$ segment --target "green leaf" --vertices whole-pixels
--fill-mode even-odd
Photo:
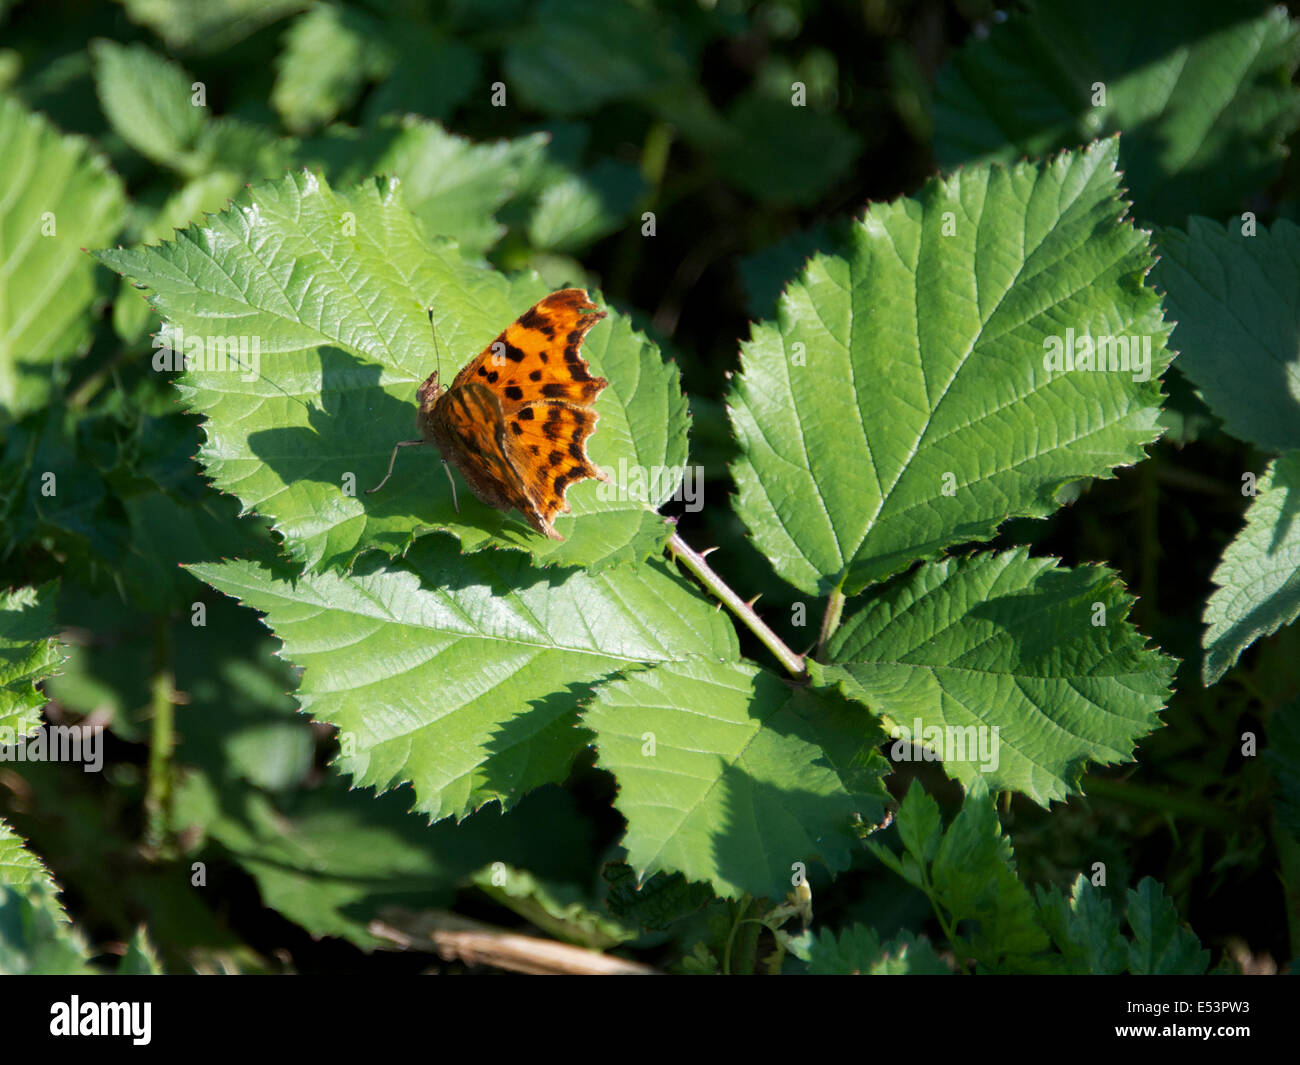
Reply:
[[[992,969],[1010,957],[1030,955],[1048,947],[1048,937],[1039,920],[1027,887],[1017,877],[1010,839],[1002,834],[992,795],[981,785],[972,786],[960,810],[945,833],[931,867],[930,880],[938,904],[951,915],[952,923],[971,922],[969,946],[973,956]]]
[[[1048,946],[1048,938],[1025,885],[1018,879],[1010,840],[1002,834],[992,796],[982,780],[977,780],[968,791],[960,811],[939,839],[938,806],[915,779],[897,814],[898,830],[909,852],[901,862],[880,844],[869,842],[870,849],[910,883],[926,893],[941,918],[947,914],[946,929],[956,930],[960,924],[965,937],[951,944],[959,956],[971,955],[989,970],[1013,971],[1037,965],[1033,956]]]
[[[1285,155],[1284,142],[1300,115],[1300,97],[1290,80],[1297,63],[1297,33],[1284,8],[1158,0],[1145,5],[1138,20],[1126,0],[1102,0],[1087,4],[1051,0],[993,27],[986,37],[971,37],[939,74],[935,94],[935,147],[941,166],[1042,155],[1122,130],[1121,162],[1139,217],[1180,224],[1191,213],[1221,214],[1239,210],[1245,197],[1272,182]]]
[[[163,975],[164,971],[156,950],[149,938],[145,926],[140,925],[130,940],[118,966],[116,975]]]
[[[1109,902],[1081,873],[1076,879],[1068,898],[1057,889],[1038,887],[1036,893],[1039,915],[1055,944],[1062,954],[1071,973],[1079,974],[1110,975],[1126,972],[1129,946],[1120,930],[1120,919]]]
[[[628,667],[694,656],[735,657],[735,637],[728,621],[658,563],[599,574],[531,570],[519,554],[462,556],[444,537],[431,537],[413,546],[403,562],[362,575],[306,574],[292,581],[277,578],[263,566],[242,562],[192,567],[200,578],[268,615],[268,625],[284,643],[284,656],[305,670],[298,696],[304,710],[340,728],[349,738],[339,764],[358,781],[384,790],[409,780],[416,790],[416,808],[436,819],[465,815],[495,798],[507,807],[532,788],[562,779],[587,737],[576,726],[575,705],[592,686]]]
[[[96,86],[101,106],[112,127],[128,144],[150,160],[183,171],[185,157],[194,146],[207,118],[207,109],[193,105],[193,78],[184,69],[154,52],[143,44],[121,45],[109,40],[98,39],[90,43]]]
[[[917,199],[874,205],[852,228],[838,255],[817,255],[781,298],[778,322],[756,325],[728,400],[743,456],[733,469],[739,488],[737,511],[781,576],[811,595],[841,587],[848,595],[959,542],[989,539],[1008,516],[1044,516],[1055,510],[1062,485],[1140,461],[1144,445],[1159,436],[1160,375],[1169,361],[1158,296],[1142,282],[1153,261],[1147,235],[1122,219],[1114,139],[1039,166],[973,168],[924,186]],[[1148,352],[1150,365],[1102,371],[1053,362],[1066,346],[1106,338]]]
[[[65,407],[52,406],[24,419],[5,434],[0,462],[6,488],[4,529],[6,552],[51,535],[74,547],[68,562],[75,567],[87,553],[117,566],[129,547],[128,530],[119,505],[101,467],[91,459],[91,438],[101,429],[103,418],[80,419]]]
[[[880,780],[886,767],[872,748],[882,738],[867,716],[833,697],[793,688],[750,663],[695,659],[663,663],[628,675],[601,688],[582,720],[596,732],[597,764],[617,776],[620,790],[614,804],[629,823],[624,841],[629,861],[643,879],[661,870],[710,883],[717,895],[734,898],[746,893],[783,898],[799,863],[822,862],[834,873],[847,868],[859,824],[879,821],[887,795]]]
[[[919,744],[934,750],[948,774],[968,788],[982,778],[992,790],[1017,789],[1043,806],[1076,790],[1087,761],[1109,764],[1130,759],[1136,740],[1157,727],[1177,662],[1145,646],[1145,640],[1126,619],[1133,602],[1112,572],[1101,567],[1058,568],[1052,559],[1029,558],[1027,547],[1010,551],[925,565],[909,578],[891,586],[845,622],[828,645],[829,663],[809,662],[810,675],[818,685],[838,684],[843,694],[867,704],[901,742],[894,745],[892,757],[920,759]]]
[[[636,166],[612,160],[604,160],[584,174],[573,173],[545,188],[528,223],[528,238],[535,247],[560,252],[576,251],[613,232],[623,224],[644,192],[645,182]]]
[[[243,183],[237,173],[221,170],[216,170],[187,182],[168,198],[144,226],[139,236],[141,243],[150,244],[173,238],[178,231],[201,219],[204,215],[222,209],[238,191]]]
[[[0,157],[8,161],[0,186],[0,358],[0,417],[17,417],[46,404],[61,361],[82,352],[91,334],[91,307],[96,295],[95,264],[81,248],[103,244],[118,232],[125,214],[122,184],[82,138],[62,135],[41,116],[27,112],[19,103],[0,94]]]
[[[46,889],[51,899],[55,898],[58,889],[49,871],[39,857],[26,848],[25,842],[4,820],[0,818],[0,890],[7,888],[25,889],[30,885],[39,885]]]
[[[561,850],[565,826],[578,820],[568,797],[554,788],[534,794],[504,817],[497,810],[483,810],[460,822],[431,826],[407,812],[409,792],[376,796],[365,790],[349,790],[333,775],[320,787],[273,799],[258,791],[229,783],[217,787],[205,774],[191,772],[179,792],[176,805],[176,826],[184,831],[198,828],[218,843],[256,880],[263,903],[315,935],[343,938],[368,951],[378,944],[367,925],[390,906],[420,909],[451,906],[458,888],[470,882],[475,870],[492,861],[542,864],[550,875],[563,875],[564,860],[547,859],[546,849]]]
[[[890,941],[882,942],[878,933],[868,925],[853,925],[838,933],[824,928],[810,943],[807,973],[813,975],[949,975],[951,971],[924,937],[915,937],[909,932],[903,932]]]
[[[1300,700],[1293,701],[1274,711],[1268,722],[1267,741],[1264,758],[1276,785],[1275,803],[1279,822],[1292,835],[1300,840]]]
[[[603,951],[636,937],[637,933],[629,930],[591,906],[576,887],[547,884],[525,870],[514,869],[499,861],[477,872],[471,879],[473,884],[499,904],[513,911],[549,936],[594,950]]]
[[[338,182],[361,181],[375,173],[393,174],[400,180],[404,202],[424,225],[427,234],[454,238],[466,257],[482,256],[500,237],[504,230],[493,214],[515,195],[530,168],[539,164],[548,139],[543,133],[481,145],[446,131],[436,123],[408,117],[383,121],[369,140],[352,145],[348,158],[335,170]]]
[[[0,975],[90,975],[93,971],[88,963],[89,950],[81,934],[69,925],[51,887],[34,884],[22,890],[0,884]]]
[[[382,38],[383,24],[365,12],[349,7],[324,4],[314,7],[295,20],[284,36],[284,48],[277,60],[277,75],[269,100],[290,130],[301,132],[331,120],[353,104],[367,81],[383,77],[393,59]]]
[[[762,202],[779,205],[810,206],[847,175],[862,146],[861,139],[834,114],[802,106],[793,106],[790,100],[749,94],[740,98],[727,115],[731,128],[717,155],[718,168],[727,179]]]
[[[13,730],[8,741],[0,737],[0,743],[9,742],[16,736],[24,736],[40,727],[40,712],[49,699],[34,685],[52,676],[67,655],[56,638],[55,607],[58,586],[52,582],[41,586],[0,590],[0,729]]]
[[[918,780],[914,778],[904,799],[899,808],[897,822],[899,837],[907,852],[915,859],[919,866],[927,866],[934,858],[942,840],[943,830],[941,813],[937,801],[926,792]]]
[[[829,252],[846,243],[851,225],[846,219],[819,224],[807,230],[799,230],[770,245],[740,258],[737,267],[745,292],[745,307],[750,316],[756,319],[775,315],[779,298],[786,285],[799,274],[807,260],[815,254]]]
[[[401,454],[392,481],[376,496],[362,490],[381,481],[395,442],[411,438],[415,389],[438,364],[423,308],[433,304],[445,376],[480,352],[547,290],[533,278],[512,280],[468,264],[447,244],[431,247],[391,186],[374,184],[338,195],[316,174],[303,172],[254,189],[237,205],[161,246],[98,252],[101,261],[152,289],[151,302],[166,319],[172,350],[206,350],[205,366],[188,369],[180,382],[187,406],[208,416],[200,460],[217,486],[271,519],[293,557],[309,567],[345,566],[370,547],[398,554],[426,529],[452,530],[468,551],[488,546],[515,546],[548,563],[598,566],[650,556],[666,540],[670,530],[654,510],[673,494],[686,458],[686,407],[675,370],[616,313],[595,328],[582,349],[593,371],[612,382],[595,405],[601,421],[587,448],[592,461],[613,475],[609,486],[589,480],[570,489],[571,516],[557,519],[564,542],[542,538],[521,521],[481,504],[462,486],[458,512],[442,472],[428,451]],[[648,495],[637,490],[646,471],[667,470]],[[238,360],[223,353],[241,343]]]
[[[245,181],[281,175],[287,167],[296,146],[294,141],[277,137],[267,128],[223,115],[205,124],[193,151],[185,161],[184,171],[190,178],[201,177],[214,171],[223,170],[239,174]]]
[[[392,55],[393,70],[369,93],[364,105],[364,122],[370,126],[385,115],[410,113],[444,121],[484,86],[481,55],[466,41],[448,36],[446,28],[413,26],[403,22],[396,24],[396,38],[385,42]]]
[[[1177,324],[1171,342],[1179,352],[1178,366],[1201,392],[1213,412],[1223,420],[1229,432],[1268,451],[1300,450],[1300,420],[1296,397],[1300,395],[1300,346],[1297,341],[1300,313],[1300,227],[1284,219],[1244,236],[1240,222],[1225,227],[1207,219],[1191,218],[1186,232],[1170,229],[1160,231],[1161,261],[1152,277],[1167,290],[1170,316]]]
[[[611,862],[601,872],[608,886],[608,894],[605,901],[610,911],[622,921],[639,928],[657,931],[664,930],[674,923],[700,911],[714,899],[713,893],[707,885],[689,881],[679,873],[670,874],[658,873],[639,883],[635,870],[624,862]]]
[[[525,103],[548,114],[571,115],[590,111],[612,101],[647,96],[687,77],[687,68],[673,49],[663,22],[649,10],[622,0],[545,0],[532,6],[532,23],[511,34],[503,59],[507,92],[517,91]]]
[[[157,34],[173,49],[218,52],[247,37],[262,27],[309,6],[310,0],[206,0],[201,4],[195,4],[189,0],[122,0],[131,21],[147,26]]]
[[[1173,902],[1166,897],[1160,884],[1149,876],[1141,880],[1136,889],[1128,890],[1125,916],[1135,936],[1129,950],[1129,969],[1135,975],[1161,974],[1166,975],[1202,975],[1208,967],[1211,954],[1202,948],[1194,932],[1182,925]]]
[[[1300,527],[1295,523],[1300,502],[1300,451],[1289,451],[1270,464],[1256,484],[1256,494],[1246,511],[1245,525],[1227,546],[1211,578],[1216,587],[1206,603],[1203,620],[1208,626],[1203,636],[1204,649],[1203,679],[1206,686],[1216,683],[1236,662],[1242,652],[1259,638],[1270,635],[1300,616]]]

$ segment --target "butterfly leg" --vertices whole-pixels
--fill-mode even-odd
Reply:
[[[372,488],[364,490],[368,494],[378,491],[385,484],[392,474],[396,456],[400,448],[418,445],[426,443],[425,439],[419,439],[399,442],[394,448],[390,457],[390,463],[386,474],[379,484]]]
[[[448,461],[444,458],[442,462],[450,484],[453,498],[454,509],[458,515],[459,511],[455,481]]]

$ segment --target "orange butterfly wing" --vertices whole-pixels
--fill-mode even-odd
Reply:
[[[571,510],[564,496],[570,485],[588,477],[609,480],[587,457],[585,445],[599,418],[592,406],[608,381],[592,375],[579,350],[588,331],[605,316],[581,289],[564,289],[544,298],[507,328],[483,352],[463,368],[446,391],[440,394],[427,414],[426,435],[459,471],[480,500],[500,510],[519,509],[533,528],[553,539],[562,539],[551,524],[556,515]]]

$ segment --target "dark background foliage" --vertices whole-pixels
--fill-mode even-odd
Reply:
[[[782,282],[868,203],[909,193],[938,168],[962,162],[952,137],[942,141],[944,64],[1003,18],[987,0],[767,0],[350,2],[332,9],[360,50],[336,64],[333,37],[321,43],[322,88],[294,98],[276,95],[292,36],[302,30],[304,3],[195,5],[50,1],[1,4],[0,82],[63,130],[88,136],[125,181],[133,209],[121,241],[134,241],[184,176],[134,151],[111,127],[96,87],[93,40],[141,44],[176,61],[207,89],[210,111],[247,125],[234,165],[250,183],[298,164],[321,166],[335,184],[365,176],[393,134],[392,115],[420,114],[477,143],[546,131],[545,174],[506,194],[496,214],[505,231],[485,254],[498,267],[599,286],[605,299],[633,316],[680,366],[693,413],[692,459],[708,469],[704,511],[681,516],[690,543],[724,545],[710,561],[746,597],[762,591],[764,615],[798,651],[801,633],[783,624],[796,593],[777,579],[728,508],[730,441],[721,395],[751,321],[770,315]],[[546,788],[468,843],[404,814],[401,794],[358,808],[328,766],[333,736],[295,715],[292,678],[254,614],[218,597],[177,564],[238,554],[244,537],[266,539],[197,476],[198,420],[178,411],[170,382],[148,370],[149,335],[114,324],[117,278],[99,270],[105,309],[86,357],[67,368],[59,404],[3,426],[4,548],[0,584],[62,579],[57,617],[74,654],[50,688],[52,721],[92,714],[111,727],[106,773],[39,765],[0,767],[0,812],[51,867],[72,915],[104,952],[145,921],[167,965],[310,971],[422,969],[431,956],[368,953],[347,938],[313,938],[293,899],[312,909],[310,878],[274,852],[276,818],[382,857],[328,875],[370,885],[348,903],[360,923],[381,903],[434,904],[510,926],[521,920],[465,880],[490,855],[502,853],[561,890],[592,898],[609,889],[596,872],[620,833],[608,776],[581,765],[564,789]],[[1242,520],[1241,473],[1267,461],[1228,435],[1176,370],[1168,381],[1170,430],[1147,462],[1093,486],[1047,522],[1013,521],[999,539],[1076,562],[1107,562],[1141,598],[1134,619],[1162,648],[1183,660],[1164,727],[1140,744],[1137,763],[1090,773],[1082,797],[1047,812],[1017,797],[1001,810],[1025,881],[1065,884],[1100,860],[1120,889],[1148,874],[1161,881],[1214,957],[1282,963],[1295,955],[1300,929],[1278,869],[1288,863],[1271,834],[1272,782],[1260,759],[1240,756],[1242,732],[1266,733],[1269,716],[1300,691],[1298,636],[1289,628],[1252,648],[1219,686],[1200,685],[1200,615],[1216,560]],[[936,932],[926,903],[864,853],[851,873],[814,885],[819,923]],[[191,807],[169,815],[149,788],[150,707],[162,674],[181,692],[175,768],[203,831],[177,834]],[[1192,181],[1179,194],[1202,214],[1254,208],[1263,220],[1295,216],[1296,173],[1289,163],[1261,167],[1245,192]],[[527,224],[550,186],[578,175],[599,221],[551,248]],[[79,471],[67,510],[42,509],[11,488],[34,454]],[[670,966],[711,935],[705,916],[635,944],[636,957]],[[1192,40],[1266,6],[1188,1],[1178,32]],[[438,832],[438,858],[403,877],[381,855],[423,846]],[[929,765],[921,778],[951,816],[961,792]],[[209,863],[209,890],[189,888],[190,862]],[[194,600],[212,612],[200,640],[188,622]],[[807,110],[789,107],[791,82],[807,85]],[[1043,150],[1081,143],[1065,126]],[[1140,219],[1166,223],[1153,202],[1134,207]],[[509,106],[491,106],[492,83],[508,86]],[[903,766],[889,784],[901,796],[914,772]],[[644,210],[656,213],[655,238],[640,235]]]

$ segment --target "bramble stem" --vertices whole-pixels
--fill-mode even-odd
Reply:
[[[803,657],[793,652],[770,627],[766,625],[750,605],[742,600],[709,566],[703,557],[690,548],[675,531],[668,544],[669,552],[699,579],[701,583],[735,614],[777,658],[788,671],[797,677],[802,677],[805,672]]]
[[[829,596],[818,640],[814,654],[815,658],[820,661],[824,659],[824,650],[829,640],[838,627],[841,618],[845,599],[841,586],[835,588]]]

